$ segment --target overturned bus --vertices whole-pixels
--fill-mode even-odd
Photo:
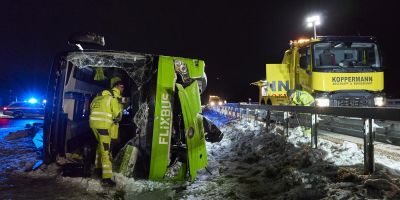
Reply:
[[[172,178],[176,180],[195,180],[198,170],[205,168],[207,164],[207,154],[205,144],[205,134],[201,112],[200,94],[206,88],[205,64],[203,60],[127,52],[96,50],[78,50],[65,53],[57,57],[51,70],[48,88],[44,130],[44,151],[45,163],[51,163],[72,155],[83,155],[83,168],[90,166],[85,164],[94,161],[92,152],[97,143],[89,126],[90,103],[96,95],[103,90],[110,88],[110,78],[117,76],[125,82],[125,90],[123,96],[131,97],[129,103],[125,105],[122,120],[119,126],[119,135],[117,151],[121,149],[128,144],[134,145],[138,150],[137,161],[133,170],[135,176],[157,180],[163,180]],[[93,78],[101,74],[102,78]],[[173,168],[177,173],[170,173]]]

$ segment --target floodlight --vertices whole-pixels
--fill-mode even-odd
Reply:
[[[307,26],[311,28],[312,26],[314,30],[314,38],[318,37],[317,36],[316,30],[316,26],[322,25],[321,24],[320,16],[316,15],[309,17],[306,18]]]

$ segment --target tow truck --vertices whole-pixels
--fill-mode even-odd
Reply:
[[[266,64],[266,79],[251,83],[259,87],[259,104],[280,105],[284,105],[288,104],[288,98],[285,92],[290,89],[297,89],[307,91],[314,96],[317,106],[348,106],[355,107],[382,106],[385,104],[384,81],[384,74],[382,66],[380,53],[376,39],[371,36],[320,36],[316,38],[295,40],[290,42],[290,48],[285,51],[282,63],[278,64]]]
[[[132,144],[138,149],[137,162],[132,170],[136,176],[156,180],[195,180],[198,171],[207,166],[206,140],[201,108],[200,95],[206,88],[205,62],[203,60],[132,52],[94,49],[83,49],[81,44],[105,46],[104,37],[91,33],[71,37],[69,43],[80,48],[58,55],[51,69],[47,95],[44,125],[44,161],[48,164],[77,154],[83,157],[83,168],[87,168],[94,160],[92,152],[96,144],[93,134],[89,126],[89,106],[94,97],[105,89],[109,89],[111,77],[118,76],[125,82],[126,86],[124,96],[130,97],[130,102],[124,108],[124,113],[119,130],[119,149],[128,144]],[[171,175],[170,170],[175,167],[177,173]]]

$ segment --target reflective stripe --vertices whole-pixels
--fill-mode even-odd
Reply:
[[[107,168],[111,166],[107,164],[105,164],[101,166],[104,168]]]
[[[97,129],[97,131],[99,135],[103,135],[108,136],[109,134],[109,133],[108,129]]]
[[[114,98],[110,96],[110,97],[107,102],[107,104],[111,109],[111,99]]]
[[[94,117],[90,117],[90,121],[99,121],[106,122],[111,124],[114,122],[112,120],[108,119]]]
[[[107,116],[111,118],[112,116],[112,114],[105,112],[95,112],[97,111],[93,112],[90,114],[95,115],[103,115]]]
[[[112,170],[104,170],[103,168],[102,173],[105,174],[112,174],[113,173]]]
[[[300,103],[301,99],[300,100],[301,92],[297,91],[296,92],[296,97],[297,103]]]

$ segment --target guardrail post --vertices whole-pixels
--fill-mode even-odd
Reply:
[[[284,133],[286,137],[289,137],[289,129],[288,131],[289,125],[289,114],[286,110],[284,113]]]
[[[258,120],[258,116],[259,112],[258,114],[258,109],[255,109],[254,112],[254,125],[256,125]]]
[[[311,125],[311,139],[312,137],[311,143],[314,148],[317,148],[318,142],[317,127],[318,129],[318,115],[316,114],[312,114]]]
[[[374,160],[374,141],[375,127],[373,127],[374,120],[372,119],[364,119],[364,170],[365,174],[369,174],[373,173],[375,169]]]
[[[266,131],[269,132],[270,121],[270,117],[271,113],[270,110],[267,110],[266,119],[265,118],[266,122],[265,121],[266,125]]]

